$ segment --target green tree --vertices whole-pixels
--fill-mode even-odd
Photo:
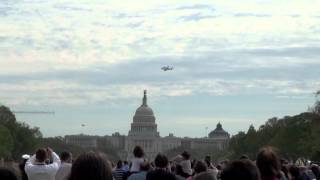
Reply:
[[[21,154],[28,153],[32,153],[37,146],[41,137],[42,137],[41,133],[38,128],[30,128],[27,124],[23,123],[17,122],[15,116],[8,107],[2,106],[0,106],[0,125],[5,128],[2,128],[2,133],[5,133],[5,135],[1,136],[8,145],[4,146],[3,147],[1,142],[1,147],[4,149],[3,152],[9,152],[11,153],[6,153],[7,158],[20,159],[21,155]],[[13,147],[10,145],[13,144]]]
[[[0,126],[0,154],[0,158],[3,157],[11,157],[11,152],[13,149],[13,148],[14,142],[13,144],[13,139],[10,132],[5,126],[1,125]]]

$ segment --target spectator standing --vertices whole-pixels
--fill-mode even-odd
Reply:
[[[146,180],[176,180],[176,179],[175,175],[169,172],[168,171],[168,163],[169,163],[168,159],[165,155],[161,154],[158,154],[155,159],[155,170],[148,172],[146,176]]]
[[[178,180],[186,180],[185,174],[182,169],[182,166],[179,164],[177,164],[175,168],[175,172],[176,178]]]
[[[41,148],[36,151],[36,154],[29,158],[25,166],[25,171],[27,175],[29,180],[55,180],[55,175],[59,168],[61,162],[59,156],[54,152],[53,152],[51,148]],[[47,159],[52,159],[53,162],[48,164],[46,163]]]
[[[125,175],[126,171],[123,170],[123,163],[120,159],[117,163],[116,168],[112,173],[115,180],[123,180]]]
[[[215,173],[212,169],[208,169],[206,163],[202,161],[197,161],[194,168],[195,174],[193,178],[193,180],[217,180],[217,173]]]
[[[56,180],[65,180],[66,178],[70,173],[72,165],[72,154],[69,152],[63,152],[60,154],[61,164],[56,174],[55,179]]]
[[[128,180],[146,180],[146,176],[148,172],[150,169],[150,164],[147,162],[143,162],[145,163],[142,163],[140,167],[140,171],[139,173],[135,173],[130,176],[129,176]]]
[[[313,173],[316,177],[317,180],[320,180],[320,167],[318,165],[314,164],[312,164],[311,167],[311,169]]]
[[[244,159],[245,160],[239,160],[235,161],[230,164],[227,165],[223,170],[221,174],[221,180],[260,180],[260,176],[258,168],[255,165],[252,161]]]
[[[270,147],[264,147],[266,148],[262,148],[258,153],[256,163],[261,175],[261,179],[264,180],[280,180],[281,176],[281,167],[280,160],[276,152]]]
[[[130,171],[130,167],[128,161],[123,161],[123,164],[122,169],[127,172]]]
[[[22,161],[19,165],[19,167],[21,174],[21,180],[28,180],[27,173],[26,175],[25,169],[25,165],[27,161],[30,157],[31,156],[27,154],[23,154],[25,155],[22,155]]]
[[[180,155],[184,158],[183,159],[180,163],[181,166],[183,171],[186,175],[183,177],[187,177],[192,175],[192,170],[191,165],[190,154],[186,151],[185,151]]]
[[[68,179],[69,180],[113,180],[111,169],[111,166],[107,159],[103,155],[94,153],[95,152],[88,152],[90,153],[85,153],[80,155],[75,161],[72,166],[70,175]]]
[[[0,167],[0,179],[3,180],[18,180],[17,176],[16,175],[13,171],[6,168]]]
[[[141,165],[144,161],[144,153],[143,149],[139,146],[136,146],[134,149],[133,153],[134,157],[132,160],[132,165],[130,171],[131,173],[135,173],[140,171],[140,167]]]

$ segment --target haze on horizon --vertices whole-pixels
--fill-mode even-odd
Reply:
[[[59,136],[82,133],[104,135],[118,131],[127,135],[135,110],[140,106],[144,88],[148,90],[148,104],[153,109],[161,136],[165,136],[172,132],[178,136],[202,137],[215,128],[217,123],[221,122],[225,130],[232,134],[247,130],[251,123],[257,128],[268,119],[275,116],[293,115],[306,111],[315,101],[314,92],[320,89],[320,10],[320,1],[186,1],[174,1],[169,0],[155,1],[127,1],[73,0],[51,1],[42,0],[12,1],[0,1],[0,103],[9,107],[13,110],[24,110],[55,111],[55,115],[16,115],[18,120],[39,127],[44,136]],[[160,67],[168,65],[173,66],[175,70],[163,72]]]

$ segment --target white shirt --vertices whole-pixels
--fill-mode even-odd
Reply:
[[[55,179],[56,180],[65,180],[70,173],[72,165],[73,164],[62,162],[56,174]]]
[[[192,175],[191,161],[189,160],[184,160],[180,162],[180,164],[184,173],[187,173],[188,175]]]
[[[53,163],[49,164],[37,164],[35,155],[34,155],[26,162],[25,169],[27,175],[29,180],[55,180],[55,177],[56,173],[58,170],[61,162],[59,157],[56,153],[52,152]]]
[[[132,165],[130,171],[131,172],[139,172],[140,170],[140,166],[144,161],[144,159],[142,158],[133,158],[132,161]]]

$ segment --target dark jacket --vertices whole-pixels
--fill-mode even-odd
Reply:
[[[154,170],[147,173],[146,180],[176,180],[176,179],[175,175],[171,173],[161,169],[156,169],[158,170]]]
[[[209,171],[202,172],[194,176],[193,180],[217,180],[216,176],[214,172],[209,170]]]

